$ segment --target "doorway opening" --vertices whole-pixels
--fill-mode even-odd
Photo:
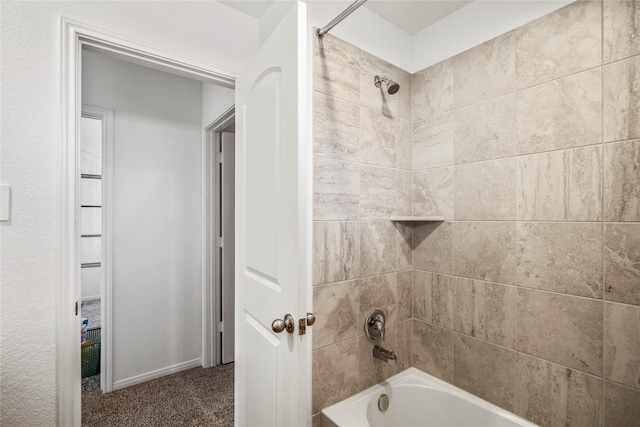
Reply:
[[[111,233],[112,227],[111,218],[112,184],[113,110],[84,105],[82,111],[80,141],[80,238],[81,325],[81,375],[84,383],[100,388],[104,392],[110,392],[112,388],[111,363],[111,310],[107,310],[111,296]],[[102,325],[110,325],[103,331]]]
[[[240,137],[236,148],[238,172],[236,233],[238,243],[236,277],[243,285],[238,287],[236,362],[239,366],[235,390],[235,419],[240,423],[309,424],[310,402],[310,336],[290,333],[278,335],[272,324],[285,314],[293,313],[302,326],[310,302],[311,266],[309,254],[311,247],[311,165],[309,76],[305,51],[306,5],[297,1],[273,6],[273,23],[251,62],[238,76],[237,99],[240,106],[237,120]],[[57,332],[58,425],[80,425],[79,365],[77,304],[80,296],[77,227],[79,216],[77,184],[82,48],[88,46],[97,50],[127,57],[133,62],[235,88],[235,80],[224,70],[215,71],[207,65],[108,34],[62,18],[62,136],[60,234],[60,268]]]
[[[204,190],[208,204],[205,209],[214,215],[207,215],[204,226],[205,236],[213,236],[206,242],[208,246],[202,249],[206,252],[205,283],[209,284],[204,291],[203,320],[209,323],[208,330],[216,331],[216,335],[206,334],[202,338],[206,349],[204,366],[212,366],[234,362],[235,304],[235,125],[235,107],[231,107],[212,122],[205,129],[207,142],[204,153],[206,176]],[[214,342],[207,341],[213,336]]]
[[[235,91],[85,49],[82,58],[82,104],[102,106],[93,110],[110,111],[113,138],[105,144],[101,143],[102,122],[89,116],[90,107],[84,107],[81,123],[80,194],[81,325],[82,401],[82,420],[84,425],[98,425],[137,420],[143,422],[138,413],[141,406],[155,406],[156,394],[145,394],[143,383],[155,380],[154,387],[168,390],[165,402],[175,416],[182,417],[180,423],[233,422],[223,416],[233,415],[233,387],[220,387],[210,400],[221,399],[228,408],[200,412],[202,418],[192,419],[211,382],[229,384],[233,383],[233,366],[212,373],[201,369],[233,361],[233,306],[233,260],[233,122],[212,132],[212,141],[205,125],[205,111],[213,111],[233,101]],[[205,260],[212,257],[216,261],[212,266],[210,283],[203,274]],[[119,400],[129,400],[132,393],[141,396],[136,408],[129,408]],[[215,218],[214,234],[205,232],[204,225],[207,217]],[[202,162],[204,149],[215,151],[215,162]],[[203,177],[211,177],[212,192],[204,196]],[[201,301],[205,289],[214,286],[207,305]],[[185,398],[185,390],[198,390],[197,397]],[[214,320],[216,328],[206,327],[209,318]],[[110,255],[110,260],[102,262],[102,253]],[[108,346],[102,335],[111,337]],[[223,150],[228,160],[222,163]],[[171,375],[169,382],[160,379]],[[114,391],[113,397],[102,394]]]
[[[62,259],[61,280],[58,322],[59,355],[58,360],[59,407],[58,422],[62,425],[81,425],[81,347],[77,344],[81,334],[82,294],[81,280],[83,271],[82,264],[97,264],[109,271],[118,273],[118,266],[122,266],[123,262],[107,262],[105,251],[101,254],[102,260],[91,263],[87,262],[82,250],[82,246],[102,246],[95,240],[82,241],[81,235],[85,235],[87,239],[101,238],[104,243],[106,228],[94,233],[84,233],[81,227],[82,222],[95,223],[96,215],[87,221],[83,221],[83,210],[96,209],[103,213],[107,207],[117,208],[111,215],[105,214],[101,216],[117,219],[121,217],[133,219],[133,216],[122,215],[118,208],[130,207],[136,204],[134,199],[125,204],[117,197],[126,194],[127,186],[122,186],[122,172],[128,170],[131,174],[131,164],[123,166],[118,160],[122,147],[130,148],[119,139],[123,134],[119,129],[119,119],[127,120],[123,110],[113,109],[112,117],[114,121],[115,157],[116,172],[111,180],[100,179],[98,184],[98,177],[86,177],[86,180],[95,178],[94,186],[106,183],[115,184],[116,189],[113,203],[107,204],[105,198],[98,203],[86,203],[82,200],[81,181],[81,164],[82,116],[91,119],[91,113],[82,112],[83,97],[82,82],[84,76],[82,63],[83,57],[91,54],[101,56],[112,61],[117,60],[131,66],[142,66],[152,72],[162,72],[176,78],[189,79],[201,86],[214,86],[220,89],[225,89],[230,95],[224,100],[226,107],[220,110],[220,105],[213,106],[208,112],[225,111],[234,103],[234,78],[222,72],[192,64],[187,60],[151,50],[146,46],[138,46],[130,41],[124,41],[63,18],[63,92],[67,101],[63,107],[63,120],[65,124],[63,133],[64,151],[61,168],[64,172],[62,183]],[[206,284],[204,274],[205,252],[199,249],[204,245],[200,218],[204,218],[206,205],[202,189],[204,185],[204,161],[202,157],[207,141],[205,137],[203,116],[197,116],[196,143],[191,145],[191,152],[197,160],[191,175],[191,185],[182,186],[193,190],[192,205],[196,206],[197,217],[195,221],[187,220],[182,222],[197,231],[198,239],[191,254],[183,255],[186,263],[197,268],[191,270],[192,282],[198,285],[195,294],[195,304],[191,304],[182,299],[182,307],[196,314],[200,327],[195,334],[197,338],[186,340],[191,343],[196,341],[198,354],[185,365],[178,363],[170,365],[167,369],[157,369],[138,375],[129,376],[130,382],[122,381],[123,372],[118,370],[118,360],[111,360],[112,379],[107,381],[103,379],[100,392],[109,390],[107,382],[111,383],[114,390],[171,372],[180,371],[189,367],[191,363],[195,366],[205,366],[204,346],[201,339],[207,332],[200,314],[204,310],[202,296]],[[113,356],[124,345],[103,345],[112,328],[108,331],[101,331],[101,353],[105,351]],[[110,235],[117,238],[113,244],[117,258],[119,244],[122,248],[122,239],[118,241],[118,236],[126,236],[130,234],[120,232],[122,224],[117,222]],[[104,315],[110,311],[102,309],[106,295],[100,290],[100,326],[104,328]],[[147,159],[143,156],[138,156],[138,173],[143,175],[148,171],[144,163]],[[172,339],[179,334],[193,329],[185,326],[168,330]],[[182,345],[171,345],[170,356],[187,353]],[[100,362],[100,376],[104,378],[104,374],[110,370],[104,365],[110,358],[102,356]],[[166,307],[155,305],[156,310],[162,312],[167,317],[176,314],[171,309],[162,311]],[[138,201],[155,195],[151,192],[138,191]],[[136,91],[140,88],[134,85],[130,94],[131,98],[144,99]],[[233,393],[231,392],[231,402],[226,402],[227,411],[233,415]],[[139,329],[139,324],[129,322],[124,329],[135,330]],[[171,228],[171,221],[166,221],[165,227],[159,229],[159,233],[166,233],[167,228]],[[185,248],[178,245],[178,249],[173,248],[173,254],[180,254],[180,250]],[[139,338],[146,335],[141,333],[134,336],[133,343]],[[146,221],[138,219],[138,223],[143,229]],[[153,298],[155,294],[151,292],[145,292],[146,297]],[[148,150],[149,158],[157,154],[153,150]],[[154,337],[161,335],[163,329],[159,327]],[[173,206],[173,211],[183,209],[181,205]],[[118,295],[112,295],[111,302],[117,301]],[[108,105],[98,102],[89,102],[93,105]],[[164,195],[161,188],[155,196]],[[233,389],[233,373],[229,385]],[[100,278],[101,287],[105,285],[105,280]],[[116,276],[115,289],[118,290],[118,281]],[[141,307],[133,305],[132,312]],[[183,165],[182,170],[190,169],[187,165]],[[116,395],[115,391],[104,396]],[[169,156],[164,156],[165,159],[174,160]],[[89,265],[84,265],[85,269],[93,267]],[[97,219],[103,224],[108,221]],[[89,295],[95,300],[97,295]],[[88,253],[94,256],[96,251]],[[208,333],[215,334],[215,329]],[[199,108],[203,108],[201,100]],[[119,319],[118,315],[111,319]],[[211,342],[216,343],[212,337]],[[182,278],[186,275],[178,275]],[[115,333],[118,329],[116,324]]]

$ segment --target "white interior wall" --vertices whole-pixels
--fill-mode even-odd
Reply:
[[[2,64],[0,79],[0,138],[1,142],[0,180],[12,186],[12,220],[0,223],[0,384],[0,425],[40,426],[56,424],[56,317],[59,276],[60,172],[61,134],[60,17],[64,16],[101,29],[206,65],[234,70],[244,68],[259,45],[258,20],[216,2],[74,2],[19,2],[1,1],[0,6],[0,60]]]
[[[114,110],[113,171],[113,370],[114,387],[135,377],[194,361],[199,364],[201,353],[201,198],[201,145],[202,83],[87,51],[83,55],[83,104]]]

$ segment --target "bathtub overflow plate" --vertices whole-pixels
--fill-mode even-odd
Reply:
[[[383,412],[387,410],[389,406],[389,397],[385,394],[383,394],[379,397],[378,402],[378,407],[381,412]]]

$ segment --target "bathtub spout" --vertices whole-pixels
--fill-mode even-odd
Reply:
[[[392,362],[395,364],[397,360],[397,355],[393,352],[385,349],[378,345],[376,345],[373,350],[373,356],[387,363]]]

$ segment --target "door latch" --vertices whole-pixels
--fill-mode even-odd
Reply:
[[[299,319],[299,335],[303,335],[306,334],[306,326],[312,326],[315,322],[315,315],[312,313],[307,313],[306,317],[302,318]]]

